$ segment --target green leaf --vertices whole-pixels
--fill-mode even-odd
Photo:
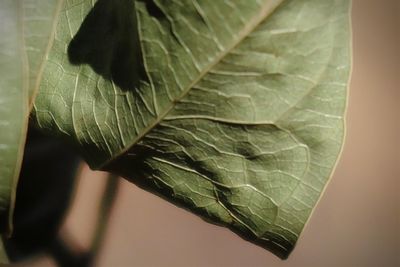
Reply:
[[[26,78],[27,70],[24,63],[24,53],[22,45],[22,29],[21,10],[18,1],[10,0],[6,0],[0,2],[0,36],[2,36],[0,40],[0,122],[1,129],[0,136],[0,223],[1,231],[11,231],[11,226],[12,208],[15,197],[15,190],[21,164],[26,132],[28,112],[28,94]]]
[[[30,103],[32,106],[33,99],[37,90],[43,69],[44,60],[51,46],[53,38],[52,34],[54,31],[58,20],[57,16],[64,2],[63,0],[19,0],[22,10],[23,17],[24,49],[25,50],[29,65],[29,95]]]
[[[53,0],[36,1],[32,0],[5,0],[0,3],[0,20],[1,24],[0,31],[2,38],[0,42],[0,123],[2,131],[0,135],[0,211],[1,231],[11,233],[12,229],[12,216],[16,189],[22,158],[29,113],[29,102],[32,102],[37,85],[35,86],[40,77],[45,56],[50,47],[51,33],[55,25],[57,10],[59,10],[61,1]]]
[[[38,97],[34,105],[36,126],[50,133],[63,136],[80,149],[92,168],[107,170],[121,175],[140,186],[161,196],[201,216],[208,221],[228,227],[241,236],[270,250],[283,259],[289,255],[328,181],[342,147],[347,84],[349,79],[350,63],[349,0],[326,1],[314,0],[261,1],[198,1],[194,0],[178,1],[107,1],[99,0],[93,9],[90,0],[75,0],[67,2],[61,13],[54,42],[47,59]]]
[[[0,264],[9,264],[9,262],[10,262],[6,253],[5,252],[3,241],[0,237]]]

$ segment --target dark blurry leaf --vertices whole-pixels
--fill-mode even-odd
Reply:
[[[7,255],[4,247],[3,241],[0,237],[0,264],[9,264],[9,259]]]
[[[14,218],[14,229],[12,237],[4,240],[8,256],[13,261],[18,261],[30,256],[34,253],[48,248],[53,245],[57,237],[58,230],[68,208],[76,179],[76,173],[80,158],[69,147],[59,140],[45,136],[39,133],[34,129],[30,129],[25,150],[24,158],[17,190]]]

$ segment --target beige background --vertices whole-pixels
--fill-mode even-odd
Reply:
[[[199,218],[123,181],[116,204],[96,266],[104,267],[151,266],[230,266],[341,267],[354,266],[389,267],[400,266],[400,115],[400,16],[400,0],[353,0],[354,63],[347,118],[347,138],[343,154],[331,182],[303,233],[293,253],[287,261],[281,261],[270,253],[243,240],[227,230],[204,222]],[[104,175],[95,174],[86,168],[72,213],[63,229],[63,233],[73,233],[69,236],[83,247],[87,246],[96,208],[96,196],[100,194]],[[52,261],[45,257],[26,263],[30,266],[53,266]]]

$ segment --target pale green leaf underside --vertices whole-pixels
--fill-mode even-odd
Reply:
[[[25,137],[27,117],[28,113],[28,92],[25,81],[26,75],[26,70],[24,63],[24,54],[22,44],[22,32],[21,9],[18,1],[10,0],[5,0],[0,2],[0,96],[0,196],[0,218],[2,231],[10,228],[10,215],[12,211],[10,204],[13,200],[15,194],[16,182],[19,175]]]
[[[57,9],[58,0],[45,0],[41,1],[27,0],[5,0],[0,3],[0,20],[1,24],[0,31],[1,38],[0,43],[0,122],[1,129],[0,140],[0,217],[3,229],[10,233],[12,227],[11,222],[18,176],[22,158],[29,112],[28,102],[32,100],[34,94],[36,81],[40,75],[40,70],[48,47]]]
[[[178,1],[136,1],[136,13],[145,74],[137,87],[124,90],[98,75],[87,65],[74,66],[70,64],[66,53],[69,42],[78,30],[85,16],[92,8],[90,0],[67,1],[61,13],[54,42],[46,63],[38,97],[35,103],[35,117],[38,126],[54,134],[63,135],[79,147],[92,167],[98,167],[115,172],[214,223],[225,225],[242,236],[269,249],[284,259],[288,256],[328,180],[342,147],[346,90],[350,68],[349,29],[349,0],[325,1],[316,0],[256,1],[239,0],[235,1],[194,0]]]

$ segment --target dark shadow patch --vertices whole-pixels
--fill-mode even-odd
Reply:
[[[119,87],[124,90],[131,90],[139,88],[140,80],[146,77],[141,54],[134,1],[130,0],[99,0],[84,20],[79,30],[70,43],[68,49],[68,56],[71,63],[75,65],[86,64],[90,65],[94,71],[106,79],[112,80]]]
[[[8,257],[13,261],[17,261],[24,260],[51,247],[57,238],[59,229],[63,221],[65,215],[69,207],[76,181],[76,175],[81,158],[70,147],[59,140],[44,135],[30,126],[28,133],[27,139],[21,171],[18,183],[13,221],[14,227],[13,235],[9,238],[4,238],[3,241]]]
[[[150,0],[151,1],[145,1],[146,8],[148,13],[152,16],[158,19],[166,17],[163,11],[158,7],[154,1]]]

